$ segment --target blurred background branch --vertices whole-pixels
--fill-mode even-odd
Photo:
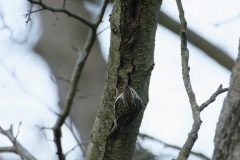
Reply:
[[[172,148],[178,150],[179,152],[182,148],[175,145],[172,145],[157,139],[153,137],[146,134],[139,133],[139,137],[143,138],[141,139],[147,138],[158,142],[162,144],[166,147]],[[209,158],[203,154],[198,152],[192,151],[189,153],[198,157],[206,160],[210,160],[210,158]]]
[[[231,71],[233,67],[235,62],[234,61],[227,53],[212,43],[208,41],[208,40],[197,33],[193,30],[188,28],[187,33],[188,31],[188,41],[200,49],[206,54],[216,61],[218,63],[230,71]],[[179,35],[180,24],[172,18],[166,14],[164,12],[160,11],[159,22],[159,24],[165,27],[170,30],[174,33],[178,35]]]
[[[70,113],[73,102],[74,97],[77,90],[78,83],[81,77],[82,71],[85,63],[90,52],[96,37],[96,32],[98,27],[102,20],[106,7],[108,3],[108,0],[104,0],[101,7],[99,14],[96,19],[97,20],[93,23],[92,23],[86,19],[79,15],[77,15],[63,8],[54,8],[50,6],[47,5],[41,1],[27,0],[32,4],[37,4],[41,6],[43,10],[44,9],[49,10],[53,12],[62,12],[66,14],[71,17],[73,17],[80,21],[89,26],[91,30],[89,31],[87,40],[86,41],[81,55],[80,53],[74,69],[70,83],[68,94],[66,99],[67,101],[56,122],[52,129],[53,129],[54,135],[54,142],[56,143],[57,149],[57,154],[60,160],[64,160],[66,156],[66,155],[63,154],[62,148],[61,137],[62,137],[61,128],[69,114]],[[30,16],[31,13],[35,13],[32,10],[32,6],[31,4],[31,8],[29,11],[28,15]],[[64,0],[63,7],[65,7],[65,2]]]
[[[14,147],[5,147],[0,149],[4,150],[4,149],[8,152],[12,151],[13,152],[19,154],[19,156],[20,156],[22,160],[24,160],[24,158],[31,160],[38,160],[25,149],[16,139],[18,137],[14,137],[13,134],[12,130],[12,126],[11,125],[10,129],[6,130],[3,130],[0,126],[0,133],[4,135],[12,142],[13,146]]]

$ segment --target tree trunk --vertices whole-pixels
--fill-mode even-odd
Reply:
[[[131,159],[133,153],[143,114],[143,112],[148,101],[148,91],[151,72],[154,66],[154,56],[155,36],[160,6],[162,1],[160,0],[116,0],[114,6],[112,13],[110,16],[111,30],[111,41],[108,65],[105,80],[104,91],[93,129],[91,135],[91,140],[89,144],[86,159],[116,159],[120,160]],[[129,126],[123,130],[119,130],[116,140],[111,143],[108,142],[108,138],[114,118],[113,109],[116,94],[114,89],[117,88],[119,94],[122,93],[124,87],[125,87],[127,78],[129,78],[129,85],[138,93],[142,100],[144,105],[144,108],[136,120]]]
[[[240,122],[239,124],[240,118],[240,57],[239,54],[235,65],[233,69],[231,77],[229,90],[226,98],[225,98],[223,106],[217,126],[215,138],[214,140],[215,146],[213,157],[213,160],[239,160],[240,158]]]

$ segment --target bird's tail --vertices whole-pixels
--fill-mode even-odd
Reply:
[[[108,140],[109,139],[112,137],[116,137],[114,136],[117,130],[117,125],[116,127],[115,123],[111,130],[108,136]]]

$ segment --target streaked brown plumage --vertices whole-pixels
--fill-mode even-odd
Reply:
[[[122,127],[124,127],[124,128],[131,124],[136,118],[139,114],[143,106],[141,98],[138,95],[134,89],[127,85],[126,86],[124,89],[123,93],[122,93],[117,97],[115,102],[114,105],[114,125],[109,135],[109,137],[111,136],[114,131],[118,130]]]

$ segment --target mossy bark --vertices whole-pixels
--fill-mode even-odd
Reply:
[[[104,92],[103,93],[102,98],[95,122],[92,131],[87,154],[86,159],[91,160],[103,159],[107,160],[108,159],[127,160],[132,158],[133,153],[143,114],[146,105],[148,101],[148,93],[150,77],[154,66],[154,56],[155,36],[160,6],[162,2],[161,0],[116,0],[114,6],[112,13],[110,16],[111,30],[111,43],[107,70],[105,78]],[[129,85],[138,93],[142,100],[144,105],[144,108],[136,120],[128,127],[120,130],[115,140],[109,143],[107,138],[112,126],[114,117],[113,110],[116,95],[115,88],[117,88],[119,94],[122,92],[123,88],[126,84],[126,79],[129,78]]]

